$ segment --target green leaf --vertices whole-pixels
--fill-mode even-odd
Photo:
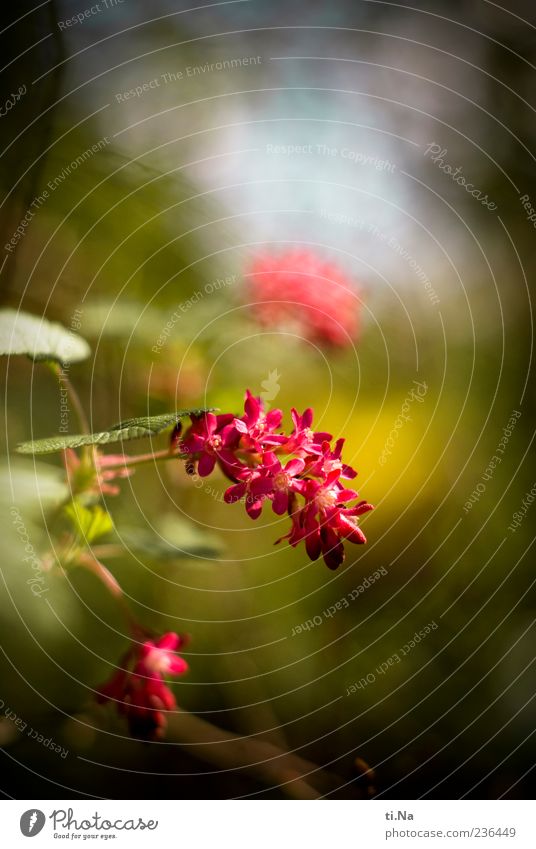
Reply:
[[[25,514],[42,521],[44,510],[55,508],[69,496],[69,490],[64,478],[63,470],[39,461],[30,464],[25,460],[11,457],[8,464],[6,457],[1,459],[0,466],[0,513],[9,506],[16,505],[24,510]]]
[[[211,412],[216,408],[198,408],[194,409],[181,410],[170,413],[153,416],[146,416],[127,419],[111,427],[109,431],[114,432],[126,430],[138,429],[143,431],[142,436],[146,436],[159,433],[172,425],[176,424],[178,420],[186,416],[198,416],[207,412]]]
[[[202,414],[215,408],[199,409],[180,410],[171,413],[148,417],[140,417],[126,420],[112,427],[107,431],[93,434],[58,436],[21,443],[17,448],[18,453],[29,454],[46,454],[70,448],[76,448],[89,445],[106,445],[135,439],[155,436],[165,430],[174,425],[183,417]]]
[[[159,522],[154,530],[136,527],[121,527],[118,533],[118,538],[121,543],[139,554],[155,560],[168,561],[190,558],[212,559],[221,555],[223,548],[222,542],[214,535],[203,529],[199,531],[193,523],[187,522],[174,514],[165,517]]]
[[[39,574],[32,570],[32,563],[37,564],[41,558],[41,553],[50,547],[50,539],[43,520],[48,512],[59,507],[70,494],[63,477],[62,470],[39,461],[28,463],[28,459],[16,458],[2,458],[0,462],[0,532],[2,563],[2,570],[11,592],[20,580],[23,595],[28,593],[29,587],[35,586],[36,590],[41,585],[38,581],[30,585],[25,582]],[[2,616],[9,616],[4,604]],[[30,598],[34,597],[30,589]]]
[[[90,355],[91,350],[88,344],[83,338],[57,323],[52,323],[47,320],[24,312],[11,309],[1,309],[0,314],[0,354],[7,355],[26,355],[35,361],[52,360],[61,364],[74,363],[85,359]]]
[[[91,508],[85,507],[78,502],[74,501],[66,506],[64,511],[71,521],[79,538],[88,545],[98,538],[108,533],[114,529],[113,521],[107,511],[98,505]]]

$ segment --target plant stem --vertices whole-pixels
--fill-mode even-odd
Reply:
[[[71,382],[64,369],[58,363],[52,362],[49,364],[59,383],[64,386],[68,394],[79,423],[81,431],[85,434],[90,434],[89,423],[77,392]]]
[[[60,388],[64,387],[68,395],[77,418],[82,434],[90,434],[89,423],[84,409],[78,394],[66,373],[65,368],[54,362],[48,362],[49,366],[59,382]],[[97,453],[95,446],[84,446],[82,449],[82,456],[89,465],[96,466]]]
[[[104,586],[118,602],[125,616],[132,633],[136,633],[138,628],[126,601],[122,589],[117,581],[110,571],[98,560],[90,552],[83,552],[78,555],[77,563],[86,568],[96,576]]]
[[[189,753],[225,771],[246,771],[263,781],[269,788],[277,787],[289,797],[299,799],[316,799],[327,793],[332,793],[344,787],[345,797],[360,798],[359,794],[340,777],[325,771],[317,765],[264,740],[239,736],[223,730],[186,711],[181,710],[169,719],[168,741],[184,746]]]
[[[186,459],[189,455],[173,452],[168,449],[164,449],[154,453],[149,453],[141,455],[131,456],[126,455],[116,462],[107,462],[101,467],[106,470],[117,468],[127,467],[149,463],[160,460],[181,459]]]
[[[93,554],[97,557],[111,558],[123,556],[125,553],[125,549],[120,544],[103,544],[93,546],[92,549]]]
[[[78,563],[84,566],[96,576],[105,586],[112,595],[117,598],[122,598],[123,594],[122,589],[115,578],[103,564],[90,554],[83,552],[78,557]]]

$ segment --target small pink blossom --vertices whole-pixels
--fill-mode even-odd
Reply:
[[[291,458],[284,467],[273,451],[263,455],[262,461],[266,472],[270,488],[266,494],[272,501],[272,509],[278,515],[282,515],[289,510],[290,503],[293,493],[302,491],[303,481],[299,478],[305,467],[305,461],[301,458]]]
[[[121,463],[129,458],[124,455],[105,455],[95,452],[95,468],[83,463],[73,449],[67,448],[64,452],[64,460],[69,487],[73,493],[83,490],[99,495],[118,495],[120,491],[119,487],[110,482],[114,480],[128,478],[133,474],[134,470]]]
[[[164,681],[164,676],[179,676],[188,671],[188,664],[175,651],[186,642],[184,638],[170,631],[155,641],[147,640],[141,644],[133,644],[121,661],[122,666],[97,692],[98,703],[115,702],[118,712],[126,717],[132,736],[148,740],[160,739],[163,735],[166,727],[166,712],[173,710],[176,706],[174,695]]]
[[[331,569],[336,569],[344,561],[345,553],[342,541],[344,539],[356,544],[366,543],[366,537],[356,521],[356,517],[374,509],[367,501],[361,501],[353,507],[345,507],[346,502],[354,500],[359,496],[356,491],[344,488],[339,481],[340,470],[335,470],[330,472],[322,483],[307,481],[306,503],[298,519],[298,527],[305,542],[307,553],[311,559],[316,560],[321,553],[325,563]]]
[[[332,450],[328,441],[324,441],[318,459],[311,469],[311,474],[316,475],[326,475],[335,470],[339,470],[341,478],[352,479],[357,476],[357,472],[350,466],[342,462],[342,450],[345,440],[340,438],[336,443],[334,449]]]
[[[97,466],[100,490],[103,494],[118,495],[120,491],[119,486],[111,485],[109,482],[116,479],[124,479],[129,477],[134,473],[134,469],[119,465],[129,458],[125,455],[101,455],[97,454]],[[109,468],[109,466],[117,466],[114,468]]]
[[[262,400],[253,396],[247,389],[245,403],[245,413],[243,417],[234,419],[234,427],[240,435],[241,446],[246,449],[257,451],[263,446],[280,444],[285,438],[274,433],[281,426],[282,416],[282,410],[274,409],[265,414]]]
[[[236,464],[232,449],[238,440],[237,434],[234,428],[232,415],[217,415],[211,412],[196,416],[192,416],[192,424],[180,443],[180,452],[198,456],[198,473],[201,477],[205,477],[212,473],[217,462],[226,470]]]
[[[225,491],[224,496],[224,501],[230,504],[239,501],[244,501],[247,513],[253,519],[257,519],[261,513],[264,499],[270,490],[271,484],[265,469],[261,467],[254,469],[244,465],[237,475],[240,480]]]
[[[293,407],[290,414],[294,424],[294,428],[283,447],[286,453],[292,453],[299,452],[303,455],[321,455],[323,444],[327,443],[328,447],[332,437],[330,433],[313,431],[311,427],[313,420],[313,409],[307,408],[301,417]]]

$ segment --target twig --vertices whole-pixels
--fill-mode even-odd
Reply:
[[[267,741],[250,737],[241,737],[225,731],[198,717],[185,711],[180,711],[169,719],[168,740],[188,747],[189,753],[215,766],[228,771],[245,770],[270,787],[280,788],[288,797],[300,799],[318,799],[325,793],[335,791],[347,783],[342,779],[321,769],[318,765],[294,755]],[[344,791],[348,794],[349,786]]]
[[[77,392],[71,382],[64,369],[57,363],[53,362],[49,362],[50,367],[57,378],[60,384],[64,386],[68,394],[74,409],[81,429],[84,434],[90,434],[89,424],[83,407]]]
[[[104,470],[120,468],[149,463],[160,460],[181,459],[186,459],[189,455],[182,454],[173,452],[168,449],[164,449],[154,453],[149,453],[141,455],[131,456],[125,455],[119,460],[112,462],[107,462],[102,467]]]
[[[83,552],[78,555],[77,560],[79,564],[84,566],[95,575],[104,584],[111,594],[118,598],[123,598],[123,592],[118,582],[108,569],[94,557],[88,553]]]
[[[118,602],[124,614],[130,628],[133,634],[139,633],[139,627],[133,617],[124,595],[122,588],[109,570],[89,552],[80,552],[76,560],[77,564],[85,568],[97,577],[104,586]]]

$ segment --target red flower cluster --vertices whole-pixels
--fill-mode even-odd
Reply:
[[[165,675],[180,676],[188,670],[188,664],[174,652],[186,642],[183,637],[171,632],[165,634],[156,641],[148,640],[140,644],[133,644],[121,661],[121,667],[97,692],[97,702],[102,703],[114,701],[120,714],[126,716],[132,736],[147,740],[154,740],[162,737],[166,726],[165,712],[176,708],[176,700],[164,680]]]
[[[230,414],[218,415],[208,413],[192,418],[192,424],[180,443],[180,451],[196,462],[200,477],[208,476],[217,464],[233,484],[226,490],[224,498],[227,503],[243,501],[251,519],[258,518],[266,502],[271,502],[272,510],[279,516],[287,512],[291,519],[291,530],[277,542],[287,538],[293,547],[303,541],[310,559],[316,560],[321,553],[327,566],[334,570],[343,562],[345,554],[343,540],[359,544],[367,542],[356,518],[374,508],[364,500],[351,507],[347,503],[358,498],[358,492],[343,486],[342,480],[355,478],[357,473],[342,461],[343,438],[331,446],[332,434],[312,431],[313,411],[309,408],[300,416],[294,408],[292,414],[294,428],[288,436],[281,432],[282,412],[277,409],[264,413],[262,399],[253,397],[249,390],[246,394],[245,413],[240,419]],[[285,455],[286,462],[284,466],[277,455]]]
[[[292,326],[300,334],[314,342],[343,347],[348,346],[357,333],[358,327],[359,303],[356,291],[341,268],[334,263],[318,257],[314,252],[301,249],[291,249],[277,255],[265,254],[258,256],[252,264],[246,276],[250,283],[250,296],[253,300],[252,309],[257,320],[265,327]]]

